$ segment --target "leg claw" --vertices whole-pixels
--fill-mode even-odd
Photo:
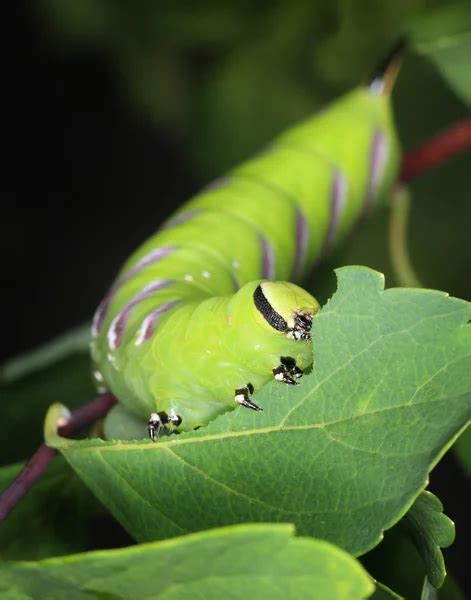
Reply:
[[[258,405],[251,400],[250,395],[254,390],[253,385],[249,383],[244,388],[236,389],[235,392],[234,401],[243,406],[251,409],[257,411],[261,411],[264,409]]]
[[[287,357],[280,357],[280,365],[273,369],[273,373],[274,377],[277,381],[291,385],[296,385],[299,383],[294,379],[298,379],[303,376],[303,372],[296,364],[295,358]]]
[[[158,438],[162,430],[166,425],[171,424],[175,428],[179,426],[182,422],[182,418],[172,409],[169,415],[164,412],[158,412],[151,413],[147,426],[148,434],[150,439],[154,441]]]

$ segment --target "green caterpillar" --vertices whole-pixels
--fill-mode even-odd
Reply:
[[[312,118],[280,135],[266,152],[233,169],[228,176],[213,183],[182,207],[164,226],[132,255],[96,311],[92,328],[92,352],[98,380],[135,414],[148,419],[148,433],[153,440],[163,427],[183,432],[206,424],[217,416],[240,405],[256,410],[262,410],[252,399],[253,392],[272,378],[293,385],[312,362],[310,328],[319,306],[315,298],[290,281],[298,281],[336,244],[342,240],[364,213],[387,196],[398,174],[400,152],[392,120],[389,93],[392,61],[370,84],[352,91]]]

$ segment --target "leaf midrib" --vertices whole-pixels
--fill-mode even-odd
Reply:
[[[156,450],[160,448],[166,449],[189,444],[223,440],[260,434],[265,434],[279,431],[283,432],[303,430],[325,429],[327,427],[352,420],[360,419],[389,411],[408,409],[427,404],[432,404],[446,401],[450,402],[464,396],[471,395],[467,391],[466,393],[451,397],[448,395],[441,397],[411,404],[403,404],[399,406],[381,408],[375,411],[345,417],[321,424],[285,425],[276,425],[262,428],[242,430],[234,432],[222,432],[199,437],[191,437],[164,442],[153,443],[149,440],[139,443],[125,444],[121,442],[109,443],[101,441],[97,444],[89,445],[82,445],[81,441],[74,445],[61,445],[57,447],[68,452],[75,451],[120,451],[124,449],[127,451],[134,450]]]

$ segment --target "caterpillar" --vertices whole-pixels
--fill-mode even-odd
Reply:
[[[390,91],[396,70],[398,53],[396,49],[368,85],[358,87],[306,121],[281,134],[263,153],[231,170],[228,175],[211,183],[182,207],[130,257],[98,307],[93,320],[91,349],[98,381],[112,392],[130,411],[148,421],[148,434],[153,441],[163,430],[179,432],[197,428],[238,405],[258,411],[263,409],[253,401],[252,394],[271,379],[294,386],[312,362],[311,325],[320,307],[316,299],[297,284],[333,246],[339,243],[365,213],[387,196],[398,174],[400,150],[392,119]]]

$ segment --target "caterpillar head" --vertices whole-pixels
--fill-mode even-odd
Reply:
[[[307,292],[298,286],[289,282],[263,281],[256,288],[253,294],[254,305],[271,328],[286,334],[288,338],[295,340],[311,340],[311,331],[313,316],[319,311],[320,307],[317,301]]]

